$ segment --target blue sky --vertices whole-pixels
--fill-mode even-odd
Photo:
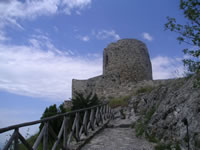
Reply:
[[[181,11],[179,9],[179,0],[115,0],[1,0],[0,3],[0,128],[12,124],[39,119],[45,108],[46,107],[55,103],[59,104],[71,97],[71,82],[72,78],[81,79],[85,79],[102,74],[102,57],[103,49],[111,42],[115,42],[120,39],[127,38],[135,38],[141,40],[147,45],[150,55],[152,63],[154,79],[166,79],[181,76],[184,69],[181,60],[183,57],[182,49],[187,45],[179,45],[176,39],[177,34],[164,30],[164,25],[167,21],[166,17],[169,16],[177,18],[177,22],[182,23],[186,22]],[[5,137],[0,136],[0,142]]]

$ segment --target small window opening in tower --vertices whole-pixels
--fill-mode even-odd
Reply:
[[[109,65],[108,64],[108,55],[106,55],[105,62],[105,66]]]

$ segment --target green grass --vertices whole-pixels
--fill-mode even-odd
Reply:
[[[171,144],[159,143],[159,144],[155,146],[155,150],[170,150],[174,149],[177,150],[181,150],[181,149],[178,142],[174,143],[176,144],[174,144],[169,143]],[[172,145],[173,145],[173,149],[172,146]]]
[[[31,145],[32,147],[37,138],[39,134],[40,133],[36,133],[36,134],[32,136],[25,140]],[[27,149],[22,143],[20,144],[19,145],[19,149],[22,150],[27,150]],[[42,150],[42,144],[40,144],[38,148],[38,150]]]
[[[156,110],[156,107],[153,107],[149,109],[146,113],[144,117],[144,120],[140,120],[136,123],[135,128],[136,132],[136,136],[142,136],[144,133],[146,129],[148,124]]]
[[[155,88],[151,86],[144,86],[146,87],[142,87],[137,90],[135,94],[137,95],[143,93],[149,93]]]
[[[128,106],[128,101],[130,98],[130,96],[124,96],[126,97],[114,98],[109,101],[109,105],[111,108],[115,108],[121,106]]]
[[[156,137],[155,133],[149,134],[146,132],[145,135],[145,137],[149,142],[158,143],[159,141]]]
[[[171,144],[169,144],[159,143],[159,144],[155,146],[155,150],[171,150]]]
[[[146,124],[150,121],[152,117],[156,110],[156,107],[151,107],[153,108],[150,108],[147,112],[144,117],[145,123]]]
[[[39,135],[39,133],[36,133],[36,134],[26,139],[27,143],[28,142],[32,147],[38,137]],[[48,140],[48,149],[52,148],[53,144],[54,144],[55,140],[52,141],[51,139],[49,142]],[[27,149],[21,142],[19,145],[19,150],[27,150]],[[42,140],[37,149],[38,150],[43,150],[43,143]],[[59,144],[56,149],[57,150],[59,150],[59,146],[62,146]]]
[[[139,137],[137,136],[142,136],[145,131],[146,126],[145,125],[141,120],[137,122],[135,126],[136,136]]]

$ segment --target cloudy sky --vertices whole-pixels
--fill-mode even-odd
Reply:
[[[12,124],[39,119],[42,113],[46,107],[55,103],[58,104],[71,97],[71,81],[73,78],[80,79],[85,79],[102,74],[102,57],[103,49],[111,42],[115,42],[120,39],[127,38],[136,38],[146,43],[150,54],[153,68],[153,75],[154,79],[166,79],[181,76],[183,68],[181,60],[183,56],[182,50],[185,45],[179,45],[176,39],[177,35],[168,31],[164,31],[164,25],[167,21],[166,16],[176,17],[178,22],[185,23],[182,12],[179,9],[179,0],[155,0],[151,1],[147,0],[0,0],[0,128]]]

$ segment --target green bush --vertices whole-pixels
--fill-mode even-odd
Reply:
[[[114,98],[109,101],[109,105],[111,108],[115,108],[121,106],[128,106],[128,101],[130,98],[130,96],[127,96],[119,98]]]
[[[145,93],[149,93],[155,88],[151,86],[144,86],[146,87],[142,87],[137,90],[135,94],[138,95],[136,94]]]
[[[98,98],[96,94],[89,93],[88,95],[84,95],[86,94],[76,92],[75,95],[74,99],[73,97],[72,100],[72,109],[73,111],[76,110],[87,108],[94,106],[96,106],[102,104],[102,103]],[[79,120],[83,120],[84,116],[84,113],[86,112],[80,112],[79,114],[81,119]],[[75,114],[72,114],[70,117],[70,121],[71,119],[72,123],[75,117]],[[92,112],[90,111],[92,110],[88,110],[88,113]],[[80,126],[82,125],[80,122]],[[89,118],[89,115],[88,116]]]
[[[76,92],[75,95],[75,97],[71,99],[72,101],[72,110],[76,110],[90,107],[101,104],[101,102],[98,98],[96,94],[89,93],[89,94],[85,96],[83,95],[85,94]]]

